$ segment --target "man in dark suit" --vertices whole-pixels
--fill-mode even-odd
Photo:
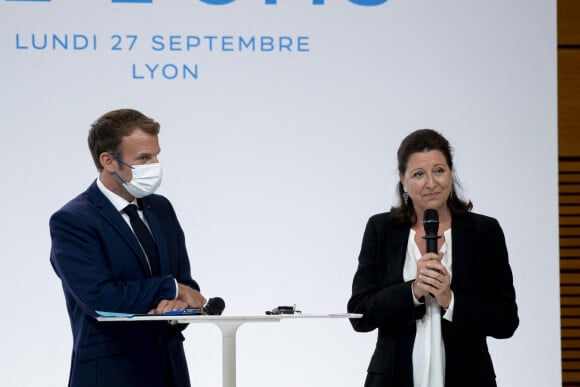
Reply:
[[[160,151],[158,140],[159,124],[135,110],[121,109],[104,114],[92,126],[89,132],[89,147],[99,174],[98,179],[85,191],[56,212],[50,219],[52,245],[50,259],[54,269],[62,282],[73,335],[73,348],[69,381],[71,387],[159,386],[172,387],[189,387],[190,383],[181,332],[186,325],[172,325],[165,321],[131,323],[97,322],[97,311],[119,312],[136,314],[149,313],[159,314],[188,307],[202,307],[206,301],[199,291],[199,285],[192,279],[184,235],[170,202],[162,196],[153,193],[161,182],[161,168],[158,158]]]

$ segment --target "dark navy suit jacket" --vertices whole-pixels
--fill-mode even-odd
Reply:
[[[183,232],[170,202],[160,195],[151,195],[142,199],[144,215],[157,243],[160,257],[161,276],[152,277],[144,254],[130,227],[94,182],[88,189],[51,216],[50,225],[52,243],[50,261],[62,282],[73,335],[73,348],[69,383],[70,387],[165,386],[167,378],[173,376],[175,386],[186,387],[190,385],[181,332],[185,325],[172,326],[167,322],[97,322],[96,311],[134,313],[146,313],[162,299],[173,299],[176,294],[175,280],[199,291],[199,286],[192,278]]]
[[[453,322],[442,318],[442,333],[446,354],[445,387],[488,387],[496,385],[494,371],[486,341],[486,337],[505,338],[511,337],[519,324],[512,274],[509,264],[504,235],[498,222],[492,218],[472,213],[452,216],[452,277],[451,288],[454,293]],[[412,281],[403,282],[403,271],[410,226],[394,222],[388,212],[370,217],[365,231],[357,269],[353,282],[352,295],[348,303],[348,312],[365,314],[363,318],[350,320],[355,330],[365,332],[378,328],[377,344],[369,366],[365,387],[413,387],[412,352],[416,329],[416,319],[421,319],[425,312],[425,306],[415,306],[412,297]]]

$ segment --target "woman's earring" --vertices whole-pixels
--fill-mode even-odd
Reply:
[[[405,190],[402,195],[403,195],[404,204],[407,206],[408,204],[408,200],[409,196],[407,192]]]

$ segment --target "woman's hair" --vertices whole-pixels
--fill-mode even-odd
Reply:
[[[399,175],[403,176],[407,169],[408,160],[413,153],[424,152],[435,150],[439,151],[443,154],[452,173],[452,190],[447,202],[449,208],[451,212],[457,214],[466,212],[471,210],[473,206],[471,201],[466,202],[457,196],[458,188],[460,187],[453,168],[452,151],[448,141],[439,133],[431,129],[421,129],[413,132],[404,138],[399,147],[397,152],[398,168]],[[400,205],[396,207],[391,207],[391,214],[395,221],[400,222],[408,223],[412,225],[416,223],[417,217],[411,198],[409,197],[406,204],[403,196],[404,188],[400,180],[397,185],[397,191],[400,201]]]
[[[156,121],[133,109],[119,109],[104,114],[93,123],[89,131],[88,140],[88,145],[94,162],[99,172],[104,169],[100,162],[100,154],[104,152],[109,152],[115,155],[120,156],[122,138],[131,134],[135,129],[139,129],[148,134],[158,136],[160,129],[160,125]]]

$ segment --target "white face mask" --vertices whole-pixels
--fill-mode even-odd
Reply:
[[[127,164],[121,160],[118,160],[132,169],[132,177],[131,181],[127,182],[115,172],[115,174],[121,181],[128,192],[133,196],[137,198],[141,198],[153,194],[161,184],[162,178],[162,169],[160,163],[137,165],[132,166]]]

